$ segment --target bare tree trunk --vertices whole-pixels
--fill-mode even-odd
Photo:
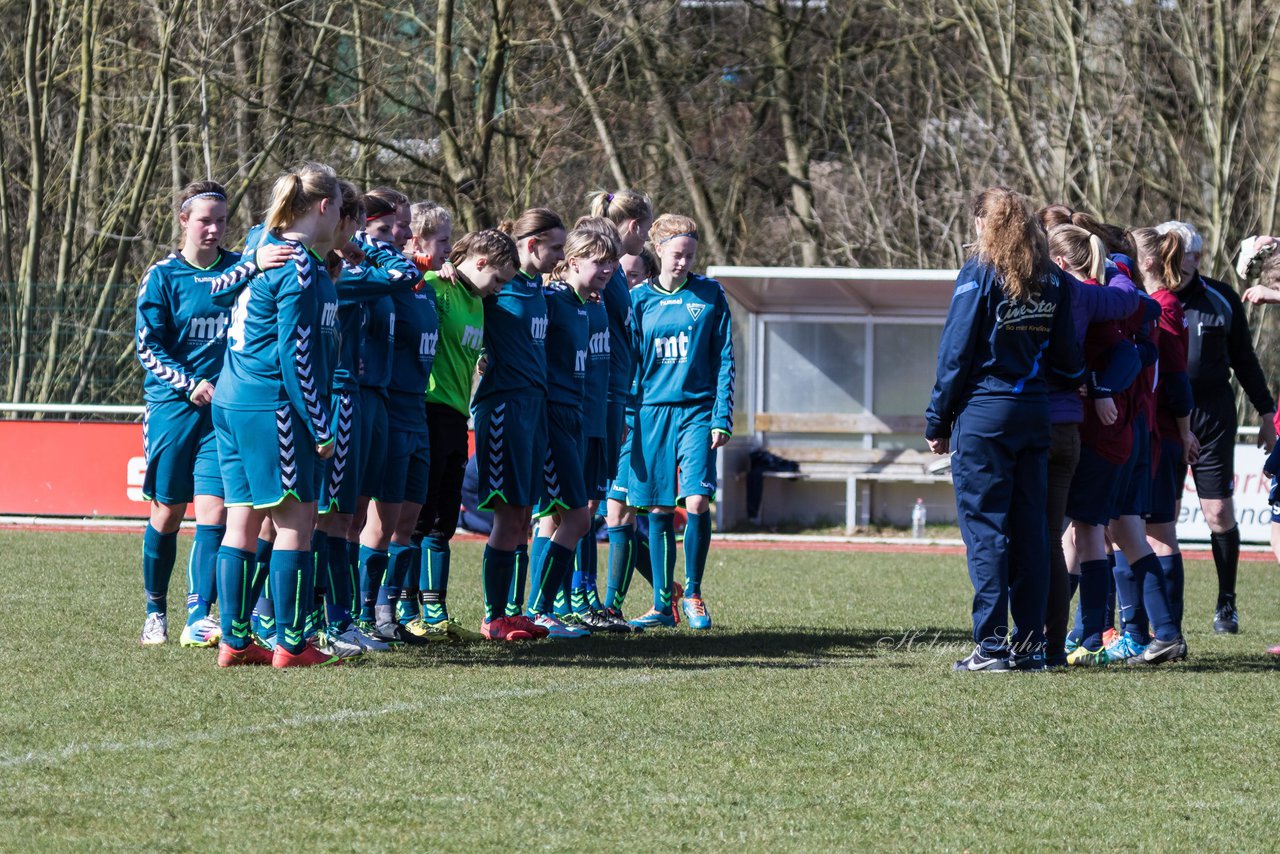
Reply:
[[[102,5],[91,0],[83,0],[81,16],[81,72],[77,121],[71,158],[67,200],[60,240],[50,328],[38,400],[43,403],[50,400],[61,343],[61,326],[65,303],[66,290],[77,243],[77,224],[81,214],[80,207],[82,195],[82,172],[88,135],[88,123],[92,110],[94,75],[95,46]]]
[[[661,78],[656,69],[646,37],[646,30],[638,19],[632,6],[626,5],[624,15],[625,31],[635,53],[644,80],[649,89],[660,126],[666,138],[666,148],[673,160],[689,194],[700,229],[700,236],[707,249],[708,263],[722,263],[728,256],[725,245],[721,237],[721,225],[718,221],[704,183],[690,158],[684,134],[681,128],[675,108],[666,92]]]
[[[1008,20],[1003,19],[1000,9],[991,9],[991,14],[985,20],[968,0],[954,0],[953,7],[969,34],[979,57],[981,70],[986,77],[1001,108],[1012,139],[1013,147],[1022,163],[1025,179],[1031,183],[1034,195],[1041,199],[1049,199],[1052,195],[1044,182],[1040,165],[1032,153],[1024,123],[1026,114],[1025,105],[1019,102],[1014,91],[1015,65],[1014,59],[1018,45],[1018,34],[1012,6]],[[994,4],[985,1],[984,6],[989,7]]]
[[[240,204],[242,195],[247,193],[248,178],[248,168],[252,160],[251,153],[253,146],[252,139],[250,109],[248,100],[244,98],[232,98],[232,106],[236,149],[236,174],[240,181],[240,194],[233,197],[237,203],[230,212],[238,219],[243,231],[247,232],[254,222],[253,208],[254,200],[251,195],[246,204]],[[234,39],[232,46],[233,66],[236,78],[246,83],[253,78],[249,69],[247,38]]]
[[[11,237],[12,230],[11,203],[7,189],[9,169],[7,150],[4,139],[4,134],[0,134],[0,276],[4,277],[0,284],[6,293],[5,305],[6,309],[4,321],[6,329],[6,340],[10,342],[18,340],[17,288],[12,263],[13,251]],[[6,372],[4,389],[11,389],[17,370],[17,353],[6,347]]]
[[[360,2],[351,5],[354,50],[355,56],[355,76],[358,89],[357,106],[362,132],[368,133],[372,126],[371,103],[371,95],[365,80],[365,64],[364,29]],[[368,189],[370,181],[369,146],[361,143],[357,148],[354,170],[364,188]]]
[[[588,80],[578,57],[578,47],[574,44],[572,27],[567,26],[559,0],[547,0],[548,7],[556,24],[558,38],[575,84],[588,110],[594,127],[599,138],[617,187],[624,188],[629,186],[626,170],[619,155],[611,133],[602,113],[599,102]]]
[[[39,273],[39,247],[42,235],[45,182],[44,119],[44,92],[40,78],[39,57],[45,42],[43,29],[39,23],[45,11],[41,0],[30,0],[27,35],[24,51],[24,89],[27,108],[29,151],[29,181],[26,243],[24,247],[20,267],[22,291],[19,301],[19,330],[17,365],[10,392],[10,401],[23,402],[26,391],[28,356],[32,338],[32,325],[36,283]]]
[[[800,139],[796,112],[794,76],[790,54],[794,31],[786,17],[781,0],[767,0],[765,5],[769,16],[769,43],[768,56],[773,69],[773,87],[786,159],[785,170],[788,176],[793,210],[800,226],[800,247],[802,263],[807,266],[817,266],[820,254],[819,241],[821,233],[815,215],[813,193],[808,171],[809,152]]]
[[[452,183],[458,218],[467,230],[481,228],[479,212],[472,196],[478,188],[475,174],[465,158],[457,134],[457,114],[453,91],[453,52],[454,0],[438,0],[434,52],[434,80],[435,112],[440,124],[441,151],[445,165],[445,171]]]
[[[98,330],[114,309],[116,291],[127,261],[133,234],[137,228],[139,215],[146,197],[146,190],[157,166],[163,140],[164,118],[169,108],[168,97],[173,43],[176,33],[184,24],[185,0],[174,0],[174,4],[163,19],[160,54],[152,92],[155,105],[142,158],[126,209],[120,221],[120,234],[112,267],[103,286],[94,312],[81,344],[76,374],[78,381],[72,397],[72,403],[80,401],[91,379],[90,369],[99,351],[101,336]]]

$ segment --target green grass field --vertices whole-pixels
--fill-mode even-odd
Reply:
[[[1037,675],[952,675],[948,665],[968,650],[968,584],[962,557],[713,549],[707,593],[717,627],[705,636],[685,631],[540,644],[447,646],[385,654],[346,668],[291,672],[252,668],[218,671],[209,652],[168,647],[143,650],[137,644],[141,607],[137,535],[0,532],[0,650],[0,849],[409,850],[997,849],[1273,849],[1279,824],[1280,674],[1263,649],[1280,638],[1280,578],[1271,564],[1242,565],[1242,635],[1219,639],[1208,630],[1214,572],[1206,562],[1188,565],[1189,662],[1154,671],[1126,668]],[[456,615],[479,620],[478,546],[464,543],[455,553],[451,600]],[[649,589],[637,578],[630,604],[641,607]],[[177,576],[170,602],[183,602]]]

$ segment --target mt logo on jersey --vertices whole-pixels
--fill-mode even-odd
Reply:
[[[688,303],[685,305],[694,321],[698,319],[706,306],[700,303]]]

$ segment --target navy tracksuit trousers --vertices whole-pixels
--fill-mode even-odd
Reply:
[[[1043,652],[1049,569],[1049,555],[1045,511],[1047,496],[1047,456],[1051,432],[1048,401],[1046,397],[973,397],[959,413],[954,427],[952,468],[959,524],[967,549],[968,568],[973,588],[973,638],[986,654],[1005,655],[1009,651],[1010,633],[1016,652]]]

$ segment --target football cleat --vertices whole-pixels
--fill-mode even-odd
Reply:
[[[370,635],[374,639],[395,647],[405,645],[420,645],[427,643],[404,631],[400,624],[393,622],[383,622],[375,625]]]
[[[1041,651],[1023,654],[1012,653],[1008,660],[1009,670],[1016,672],[1044,672],[1047,668],[1047,660]]]
[[[635,630],[642,630],[654,628],[674,628],[677,624],[674,614],[664,614],[652,608],[649,612],[629,621],[629,625]]]
[[[1236,634],[1239,630],[1237,610],[1232,602],[1227,602],[1219,605],[1216,610],[1213,625],[1214,632],[1221,634]]]
[[[1079,666],[1090,667],[1106,666],[1110,661],[1105,646],[1095,651],[1091,651],[1084,647],[1080,646],[1067,655],[1067,665],[1073,667]]]
[[[612,628],[608,630],[622,633],[641,632],[643,629],[636,629],[629,624],[624,617],[620,609],[614,608],[605,608],[600,612],[606,619],[610,621]]]
[[[689,628],[695,630],[707,630],[711,628],[712,624],[710,616],[703,599],[699,597],[687,597],[682,600],[681,606]]]
[[[1114,628],[1108,628],[1104,630],[1102,637],[1102,642],[1104,647],[1108,647],[1115,643],[1120,638],[1121,634],[1119,631]]]
[[[167,640],[167,618],[165,613],[149,613],[145,620],[140,639],[140,644],[144,646],[164,644]]]
[[[413,636],[424,643],[441,642],[450,642],[452,639],[444,628],[425,622],[420,616],[400,625],[405,633]]]
[[[1185,660],[1188,652],[1185,640],[1180,637],[1171,641],[1162,641],[1158,639],[1154,639],[1149,643],[1136,661],[1146,664],[1157,664]]]
[[[1147,646],[1126,632],[1106,647],[1107,657],[1110,662],[1131,662],[1141,656]]]
[[[292,653],[285,649],[283,645],[278,645],[273,653],[272,666],[281,669],[286,668],[339,665],[343,661],[338,656],[324,653],[312,642],[308,642],[299,653]]]
[[[621,631],[613,621],[598,610],[587,610],[581,612],[577,612],[576,616],[580,625],[593,632],[616,632]]]
[[[483,640],[484,636],[480,633],[465,627],[458,621],[451,618],[446,618],[443,620],[429,625],[436,628],[442,628],[453,640],[467,642],[472,642]]]
[[[533,618],[534,624],[543,628],[548,632],[548,637],[558,639],[575,639],[589,636],[590,632],[584,628],[569,625],[550,614],[540,614]]]
[[[343,659],[350,658],[363,654],[364,648],[356,638],[349,634],[355,630],[351,629],[349,633],[341,633],[325,631],[318,632],[315,639],[316,646],[323,653]]]
[[[208,648],[216,646],[221,638],[221,631],[219,623],[211,617],[205,617],[185,626],[181,635],[180,643],[183,648]]]
[[[986,655],[980,647],[976,647],[968,657],[956,662],[951,669],[955,672],[1010,672],[1009,660],[1003,657]]]
[[[481,622],[481,634],[484,639],[499,641],[508,641],[529,640],[533,639],[533,635],[522,627],[515,623],[513,618],[503,616]]]
[[[225,643],[220,643],[217,659],[217,665],[224,668],[228,667],[249,665],[270,666],[273,660],[273,653],[258,644],[250,643],[243,649],[237,649]]]
[[[1268,648],[1267,653],[1274,656],[1280,656],[1280,644],[1272,647]]]
[[[524,615],[507,616],[507,618],[514,627],[530,634],[532,639],[542,639],[549,636],[549,632],[547,628],[538,624],[531,618]]]
[[[672,615],[677,626],[680,622],[681,602],[684,596],[684,588],[679,582],[672,580],[673,587],[671,603],[672,609]]]
[[[377,639],[359,627],[359,625],[354,624],[343,634],[352,636],[362,647],[365,651],[376,652],[384,652],[393,649],[392,645]]]

